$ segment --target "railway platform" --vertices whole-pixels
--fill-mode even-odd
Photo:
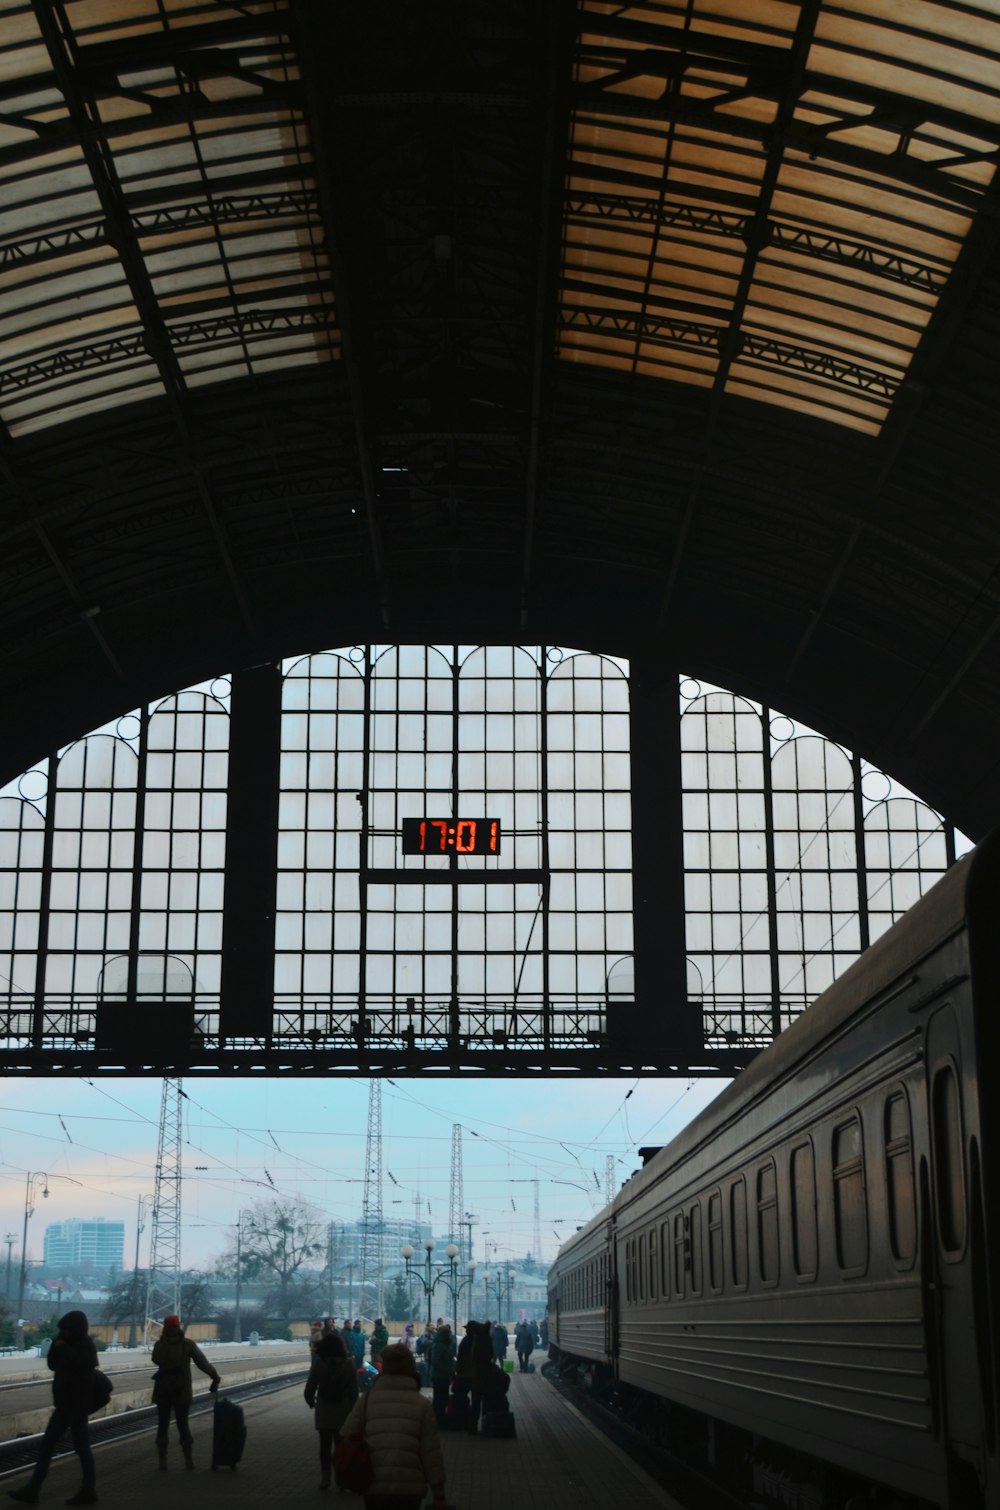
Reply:
[[[616,1446],[610,1443],[538,1373],[513,1376],[509,1399],[518,1426],[515,1440],[500,1440],[460,1433],[442,1433],[449,1504],[459,1510],[629,1510],[682,1510],[678,1502]],[[362,1499],[346,1492],[319,1490],[318,1438],[299,1385],[243,1402],[249,1435],[243,1460],[237,1471],[210,1470],[211,1414],[191,1415],[196,1471],[187,1473],[173,1435],[167,1473],[158,1472],[151,1428],[95,1447],[99,1501],[106,1510],[142,1505],[144,1510],[176,1510],[179,1492],[187,1510],[253,1510],[289,1504],[333,1510],[362,1510]],[[58,1507],[79,1488],[77,1458],[69,1451],[55,1459],[39,1503]],[[7,1501],[7,1491],[27,1482],[29,1468],[0,1475],[0,1510]]]

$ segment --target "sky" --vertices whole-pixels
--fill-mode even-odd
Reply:
[[[473,1255],[480,1262],[521,1257],[533,1248],[535,1182],[539,1182],[542,1258],[549,1263],[563,1240],[603,1206],[607,1157],[615,1158],[615,1189],[639,1166],[638,1147],[669,1141],[726,1086],[726,1080],[625,1079],[464,1081],[423,1078],[382,1080],[383,1204],[385,1217],[414,1219],[417,1207],[438,1236],[448,1228],[452,1128],[461,1124],[465,1210],[474,1215]],[[364,1078],[331,1081],[287,1077],[262,1080],[184,1080],[182,1215],[182,1264],[206,1269],[232,1243],[237,1212],[262,1199],[302,1196],[329,1221],[352,1222],[361,1216],[369,1086]],[[156,1079],[22,1079],[0,1080],[0,1236],[18,1266],[29,1173],[47,1174],[49,1197],[42,1200],[40,1178],[28,1230],[27,1257],[41,1262],[45,1226],[72,1218],[124,1221],[126,1267],[134,1262],[139,1196],[153,1192],[162,1083]],[[148,1262],[149,1221],[140,1240],[140,1268]]]

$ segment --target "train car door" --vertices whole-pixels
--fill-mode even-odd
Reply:
[[[963,1055],[959,1025],[951,1003],[934,1011],[926,1026],[926,1063],[930,1143],[932,1226],[933,1261],[928,1270],[933,1288],[927,1326],[936,1326],[943,1434],[953,1454],[966,1462],[978,1462],[982,1446],[983,1417],[974,1364],[977,1350],[970,1242],[969,1177],[963,1091]],[[974,1500],[953,1501],[973,1506]]]

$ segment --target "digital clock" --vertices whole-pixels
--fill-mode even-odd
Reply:
[[[402,853],[406,855],[451,854],[480,855],[495,855],[500,853],[500,820],[488,818],[403,818],[402,823]]]

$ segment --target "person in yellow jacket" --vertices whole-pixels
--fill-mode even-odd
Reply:
[[[209,1393],[216,1393],[220,1380],[218,1372],[193,1341],[185,1337],[179,1318],[171,1314],[164,1319],[161,1334],[153,1349],[152,1360],[158,1369],[154,1376],[153,1403],[157,1408],[158,1422],[156,1442],[160,1471],[166,1471],[170,1416],[174,1414],[186,1468],[194,1469],[192,1436],[188,1423],[188,1413],[193,1398],[192,1363],[212,1379]]]
[[[429,1483],[435,1510],[445,1510],[445,1472],[437,1425],[430,1400],[421,1393],[414,1355],[402,1344],[391,1344],[383,1349],[381,1377],[355,1405],[341,1428],[341,1438],[364,1435],[371,1454],[374,1479],[364,1498],[366,1510],[420,1510]]]

